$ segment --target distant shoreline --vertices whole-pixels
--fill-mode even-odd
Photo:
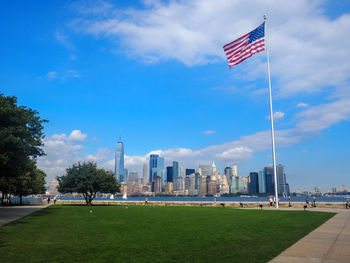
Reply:
[[[243,201],[233,202],[224,202],[216,201],[218,202],[210,201],[203,202],[199,201],[148,201],[146,205],[165,206],[194,206],[217,207],[239,207],[252,208],[260,208],[260,204],[265,209],[270,207],[268,202]],[[92,205],[145,205],[145,201],[138,201],[126,200],[122,201],[118,200],[94,200]],[[345,208],[345,202],[316,202],[316,208]],[[85,204],[85,200],[58,200],[55,204]],[[306,202],[293,201],[295,202],[290,202],[293,208],[303,208],[305,203]],[[289,202],[280,202],[279,205],[281,207],[289,207]],[[312,209],[310,201],[310,206],[307,208]]]

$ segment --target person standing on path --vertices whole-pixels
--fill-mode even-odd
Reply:
[[[270,196],[269,203],[270,207],[272,207],[273,201],[271,197]]]

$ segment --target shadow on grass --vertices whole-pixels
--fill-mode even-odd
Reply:
[[[0,226],[0,235],[1,237],[5,237],[7,233],[2,226],[1,228]],[[4,241],[2,240],[4,239],[0,239],[0,248],[1,248],[5,247],[4,248],[8,247],[8,244]]]

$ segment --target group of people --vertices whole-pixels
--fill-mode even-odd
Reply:
[[[47,200],[47,204],[50,204],[51,200],[50,196],[48,196]],[[58,198],[55,196],[53,199],[54,204],[56,204]]]
[[[314,196],[312,197],[312,201],[311,205],[312,207],[316,207],[316,197]],[[310,204],[309,197],[306,197],[305,202],[306,207],[310,207]]]
[[[274,205],[276,205],[276,198],[274,197],[270,197],[269,200],[269,206],[272,207]],[[281,199],[278,199],[278,203],[280,200]]]

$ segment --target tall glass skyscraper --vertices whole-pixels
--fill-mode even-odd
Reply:
[[[177,161],[173,161],[173,183],[175,186],[176,178],[179,177],[179,163]]]
[[[264,169],[260,169],[259,171],[259,175],[258,179],[259,183],[259,193],[266,193],[266,176],[265,171]]]
[[[124,146],[122,140],[118,141],[116,145],[115,160],[115,175],[118,180],[118,182],[125,182],[126,180],[125,176],[124,163]]]
[[[161,177],[161,181],[162,187],[164,187],[166,183],[165,170],[164,162],[164,158],[162,157],[158,157],[157,166],[157,176]]]
[[[158,162],[159,155],[153,154],[151,154],[150,157],[149,174],[149,183],[151,183],[153,179],[157,176],[157,172]]]

